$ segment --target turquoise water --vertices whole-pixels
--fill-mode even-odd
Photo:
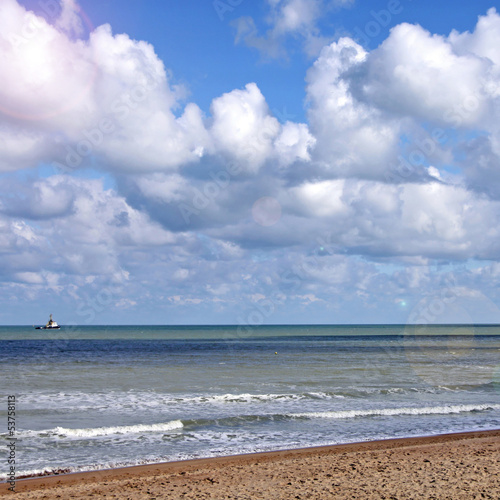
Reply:
[[[16,395],[17,471],[19,475],[54,469],[88,470],[123,465],[399,437],[500,428],[500,329],[496,326],[389,326],[153,327],[71,327],[52,332],[25,327],[0,327],[2,374],[1,421],[7,422],[7,395]],[[7,445],[7,424],[0,431],[0,444]]]
[[[342,325],[304,325],[234,326],[228,325],[210,326],[76,326],[64,326],[59,330],[37,330],[32,326],[0,326],[0,340],[54,339],[58,340],[73,339],[79,340],[87,339],[240,339],[285,336],[376,336],[403,335],[407,337],[417,335],[469,336],[500,335],[500,325]]]

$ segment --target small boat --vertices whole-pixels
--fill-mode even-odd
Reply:
[[[52,318],[52,314],[50,314],[49,320],[45,326],[40,326],[35,328],[38,329],[44,329],[42,330],[49,329],[60,329],[60,327]]]

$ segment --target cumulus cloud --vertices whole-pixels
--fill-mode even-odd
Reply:
[[[486,80],[492,67],[492,61],[485,58],[480,54],[461,50],[459,54],[448,37],[433,35],[419,26],[404,23],[393,28],[389,37],[380,47],[371,54],[366,63],[366,72],[356,90],[359,98],[396,114],[408,115],[444,124],[449,123],[453,110],[473,96],[481,95]],[[463,118],[463,125],[476,124],[484,117],[487,102],[481,102],[479,106]]]
[[[254,217],[252,208],[263,192],[255,189],[251,180],[237,181],[217,189],[214,181],[182,182],[172,192],[173,180],[157,176],[153,179],[142,179],[127,187],[129,200],[134,206],[144,208],[156,220],[171,230],[200,232],[217,241],[229,241],[248,252],[264,247],[268,251],[307,246],[325,240],[335,248],[334,253],[345,253],[364,256],[371,259],[388,258],[404,263],[406,258],[445,259],[461,261],[471,258],[491,259],[497,248],[498,232],[495,228],[500,215],[500,204],[457,185],[449,185],[439,182],[392,184],[383,182],[348,179],[309,181],[287,189],[278,181],[267,178],[268,193],[271,182],[275,182],[271,191],[280,215],[269,214],[270,225],[262,224]],[[205,196],[203,192],[214,193],[213,197]],[[162,188],[162,183],[169,187]]]
[[[43,181],[39,180],[29,186],[15,182],[4,180],[1,190],[4,198],[0,202],[0,213],[7,215],[11,215],[19,218],[35,220],[51,219],[70,215],[74,207],[74,192],[71,186],[66,183],[64,178],[58,177],[52,177]],[[7,195],[9,192],[14,194]]]
[[[74,0],[65,0],[58,18],[50,22],[29,12],[13,0],[0,3],[0,167],[2,178],[0,210],[0,282],[12,297],[20,290],[34,299],[49,289],[70,302],[104,286],[112,287],[116,310],[131,310],[147,305],[225,314],[240,311],[242,303],[254,309],[271,300],[273,322],[287,319],[278,312],[322,308],[324,322],[332,312],[338,319],[346,300],[376,312],[382,302],[401,309],[404,299],[441,287],[445,277],[465,294],[473,292],[486,277],[491,277],[491,290],[500,283],[500,272],[491,262],[499,259],[500,127],[498,120],[500,61],[495,48],[500,38],[500,17],[493,8],[480,18],[473,32],[435,35],[416,25],[398,24],[380,46],[370,53],[348,37],[324,45],[306,75],[307,123],[278,122],[256,82],[214,97],[206,116],[194,102],[187,102],[187,90],[177,85],[150,44],[113,32],[107,25],[94,28],[86,39],[79,39],[78,6]],[[269,32],[261,37],[253,20],[240,20],[241,38],[252,45],[244,30],[254,30],[255,41],[272,55],[279,55],[288,36],[312,43],[323,40],[317,24],[324,1],[270,0]],[[112,189],[85,173],[88,166],[116,186]],[[42,165],[31,178],[14,172]],[[57,166],[57,175],[47,174],[47,165]],[[450,271],[450,263],[462,266],[460,273]],[[22,38],[25,23],[35,28]],[[435,273],[433,263],[444,267]]]
[[[4,170],[25,167],[29,160],[52,161],[69,170],[97,161],[111,168],[133,171],[142,170],[168,170],[199,159],[199,151],[206,146],[207,140],[200,109],[194,104],[187,105],[181,117],[177,118],[172,110],[179,105],[183,95],[182,90],[169,82],[164,66],[148,43],[131,40],[127,35],[113,35],[109,26],[101,26],[92,31],[88,40],[72,39],[57,27],[72,27],[76,5],[73,1],[64,2],[61,15],[54,26],[20,6],[15,0],[5,0],[0,7],[0,40],[4,49],[0,52],[0,75],[3,83],[0,92],[0,112],[8,141],[0,143]],[[15,163],[12,159],[16,150],[24,151],[25,162]],[[23,35],[27,22],[32,28],[29,36]]]
[[[247,84],[245,90],[235,90],[214,100],[212,104],[213,125],[211,130],[218,150],[231,156],[247,165],[250,170],[258,169],[271,154],[273,143],[279,133],[280,125],[277,119],[270,115],[269,110],[264,98],[256,84]]]
[[[488,59],[496,65],[500,65],[500,56],[496,48],[500,40],[500,18],[495,8],[490,8],[485,16],[480,16],[475,29],[473,33],[467,32],[461,33],[455,30],[452,31],[449,37],[450,42],[459,54],[464,55],[468,53],[475,54]]]
[[[308,87],[308,98],[311,104],[309,111],[311,130],[317,140],[315,159],[324,164],[327,172],[331,175],[340,177],[354,175],[379,178],[387,171],[389,163],[394,159],[400,131],[399,122],[387,116],[374,106],[356,99],[352,92],[349,77],[351,70],[363,64],[369,56],[363,48],[350,39],[342,38],[337,42],[325,47],[307,75]]]
[[[316,143],[316,138],[310,133],[307,124],[299,124],[288,121],[284,125],[281,130],[280,134],[275,141],[275,146],[278,158],[284,165],[290,165],[297,161],[309,162],[311,159],[311,152],[314,148]]]
[[[280,163],[289,164],[297,158],[309,160],[309,148],[315,143],[304,124],[287,124],[284,128],[270,112],[264,97],[255,83],[215,98],[211,106],[212,116],[206,118],[196,104],[188,103],[182,108],[186,91],[172,82],[164,66],[149,43],[130,39],[126,34],[114,35],[108,25],[99,26],[90,33],[88,40],[75,39],[66,33],[73,30],[78,5],[72,0],[65,1],[61,12],[54,25],[26,10],[14,0],[8,0],[0,6],[0,38],[5,49],[0,52],[0,75],[3,84],[0,93],[0,131],[3,139],[0,143],[0,167],[4,171],[26,168],[42,162],[55,164],[61,173],[97,164],[113,172],[177,171],[182,166],[199,162],[206,155],[218,155],[244,162],[249,173],[257,171],[266,161],[280,156]],[[29,37],[21,34],[26,23],[33,27]]]
[[[2,185],[2,204],[0,208],[2,233],[3,279],[12,273],[21,276],[24,272],[33,281],[38,273],[38,280],[43,280],[47,273],[57,274],[62,276],[70,274],[85,276],[102,275],[111,280],[122,279],[127,273],[122,266],[126,267],[123,258],[127,248],[143,249],[174,244],[176,240],[174,236],[149,219],[147,215],[130,207],[123,198],[112,191],[103,189],[102,181],[77,179],[67,176],[53,176],[47,179],[35,181],[31,186],[14,182]]]
[[[452,32],[449,36],[433,35],[418,25],[402,24],[394,27],[389,36],[378,48],[369,53],[349,38],[344,38],[324,48],[307,75],[311,134],[317,139],[314,158],[322,167],[324,177],[359,177],[390,182],[429,182],[429,167],[433,168],[432,178],[453,163],[464,172],[473,186],[478,186],[475,144],[480,148],[484,163],[485,150],[489,149],[489,163],[498,163],[499,128],[496,113],[500,97],[500,69],[496,57],[488,47],[496,46],[500,17],[493,8],[481,17],[473,33]]]
[[[271,113],[263,95],[255,83],[249,83],[243,90],[235,90],[213,100],[211,108],[212,120],[210,131],[215,151],[225,157],[227,161],[237,162],[241,171],[255,174],[267,161],[277,161],[284,166],[289,165],[298,160],[310,161],[310,150],[315,146],[315,139],[310,133],[307,125],[290,122],[281,125]]]
[[[447,185],[437,182],[421,184],[413,183],[394,185],[372,181],[332,180],[304,184],[293,189],[286,203],[287,212],[303,217],[308,223],[303,224],[301,237],[306,240],[314,239],[314,235],[328,235],[328,240],[349,253],[365,255],[376,258],[380,256],[391,257],[397,260],[407,256],[461,260],[474,256],[488,260],[497,246],[496,240],[498,236],[495,222],[500,218],[500,204],[492,202],[461,187]],[[298,223],[295,219],[295,232]]]

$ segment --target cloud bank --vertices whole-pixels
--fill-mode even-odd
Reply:
[[[109,25],[98,26],[85,38],[75,0],[64,1],[56,20],[34,15],[13,0],[4,0],[0,6],[0,171],[2,175],[0,212],[1,292],[7,302],[14,304],[47,298],[48,291],[76,312],[102,289],[110,290],[106,308],[110,315],[146,308],[169,311],[178,323],[196,307],[198,322],[204,314],[214,321],[245,323],[256,310],[266,322],[321,321],[353,321],[362,311],[367,321],[406,321],[408,314],[400,304],[415,304],[444,287],[453,290],[454,297],[491,297],[483,301],[486,318],[497,317],[500,202],[500,133],[498,117],[500,98],[500,16],[493,8],[480,18],[473,32],[436,35],[417,25],[398,24],[380,46],[369,52],[348,36],[324,45],[306,74],[307,123],[281,122],[272,113],[256,81],[213,98],[208,114],[188,100],[186,88],[177,85],[151,45],[114,32]],[[301,33],[305,48],[321,39],[317,24],[323,2],[272,1],[267,47],[289,33]],[[248,44],[252,23],[247,18],[237,26]]]

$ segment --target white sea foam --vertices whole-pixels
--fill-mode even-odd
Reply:
[[[245,393],[243,394],[228,394],[218,395],[202,396],[183,398],[182,401],[185,402],[223,403],[254,402],[262,401],[261,402],[277,400],[297,400],[305,398],[307,396],[303,394],[257,394]]]
[[[65,413],[77,410],[81,411],[106,412],[113,409],[121,413],[132,412],[141,409],[161,410],[166,407],[177,408],[181,405],[229,405],[256,403],[291,402],[311,399],[320,400],[325,400],[366,397],[370,395],[385,394],[429,393],[437,393],[437,388],[423,388],[411,387],[407,388],[393,387],[382,388],[374,387],[340,387],[327,392],[313,391],[259,394],[255,393],[197,394],[165,394],[152,391],[136,391],[100,393],[96,394],[88,393],[36,393],[20,395],[26,410],[41,412],[45,411]]]
[[[113,409],[122,413],[148,408],[155,410],[159,410],[165,407],[179,407],[179,405],[232,405],[236,404],[296,401],[307,399],[330,399],[344,396],[327,393],[273,393],[265,394],[249,393],[203,394],[199,395],[185,394],[166,394],[144,391],[146,392],[112,392],[104,394],[72,393],[40,394],[30,394],[22,395],[23,402],[27,410],[36,411],[47,409],[63,412],[78,410],[83,411],[89,410],[103,412]]]
[[[288,415],[293,418],[304,418],[345,419],[360,417],[379,416],[425,415],[445,414],[453,414],[467,412],[474,412],[490,410],[496,410],[500,409],[500,404],[482,404],[478,405],[456,405],[429,407],[419,407],[387,408],[381,409],[359,410],[329,411],[321,412],[295,413]]]
[[[17,437],[21,438],[26,437],[48,437],[71,438],[90,438],[121,434],[127,435],[134,434],[150,433],[167,432],[183,428],[183,423],[179,420],[170,421],[170,422],[146,425],[141,424],[126,426],[117,426],[90,428],[79,428],[75,429],[59,427],[51,429],[35,431],[31,430],[17,433]]]

